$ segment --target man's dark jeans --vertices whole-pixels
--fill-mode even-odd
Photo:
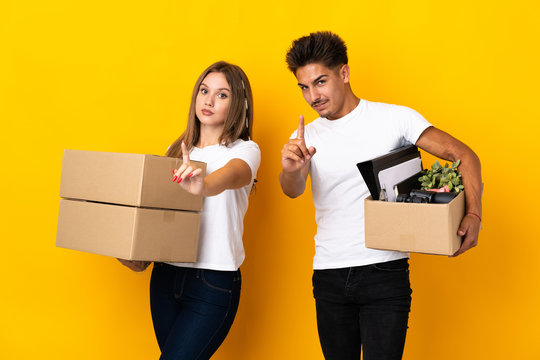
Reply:
[[[326,360],[358,360],[362,349],[364,360],[378,360],[401,359],[404,347],[411,301],[408,258],[398,260],[357,267],[322,270],[315,270],[313,277],[313,289],[316,305],[318,330],[321,346]]]

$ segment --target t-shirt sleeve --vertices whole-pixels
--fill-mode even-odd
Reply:
[[[257,144],[250,140],[242,142],[234,147],[232,154],[231,159],[238,159],[242,160],[246,162],[250,168],[252,172],[252,180],[256,178],[257,172],[260,165],[261,157],[261,153],[259,148]]]
[[[289,139],[295,139],[297,136],[297,130],[296,130],[290,135]]]
[[[402,145],[411,144],[415,144],[420,136],[428,127],[432,126],[421,114],[414,110],[410,108],[402,106],[397,106],[395,110],[398,110],[396,114],[397,120],[399,123],[402,140]]]

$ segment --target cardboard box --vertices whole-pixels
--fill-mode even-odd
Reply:
[[[60,247],[131,260],[165,261],[180,262],[195,262],[197,258],[199,228],[201,215],[195,212],[172,210],[152,209],[75,200],[61,199],[59,215],[56,246]]]
[[[172,182],[172,169],[177,168],[182,164],[182,159],[150,155],[101,152],[72,150],[64,150],[60,194],[62,198],[81,199],[109,203],[135,206],[168,209],[200,211],[202,207],[203,197],[190,194],[182,189],[178,184]],[[206,163],[194,162],[200,167],[206,170]]]
[[[375,201],[370,197],[365,200],[365,245],[369,248],[443,255],[452,255],[461,247],[462,239],[456,234],[464,214],[465,204],[464,192],[462,192],[448,204],[424,204]]]

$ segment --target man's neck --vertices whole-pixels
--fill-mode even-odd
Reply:
[[[339,112],[334,115],[336,116],[328,117],[328,120],[333,120],[341,118],[345,116],[354,110],[358,105],[360,101],[360,97],[359,99],[352,91],[348,92],[342,107]]]

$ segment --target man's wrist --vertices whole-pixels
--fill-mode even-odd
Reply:
[[[472,211],[468,211],[467,210],[466,215],[470,215],[477,218],[480,222],[482,222],[482,218],[481,217],[478,213]]]
[[[300,176],[301,176],[301,169],[293,171],[287,171],[283,169],[282,168],[281,176],[284,177],[291,179],[296,178]]]

